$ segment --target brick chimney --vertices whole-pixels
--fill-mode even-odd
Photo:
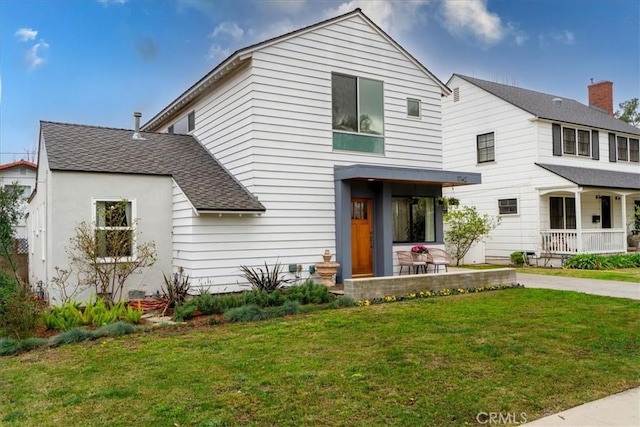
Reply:
[[[610,115],[613,115],[613,83],[609,81],[602,81],[597,83],[593,83],[588,86],[589,101],[589,105],[597,107],[605,111]]]

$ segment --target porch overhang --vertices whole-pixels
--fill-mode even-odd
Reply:
[[[464,185],[481,184],[481,174],[479,173],[452,171],[422,168],[410,168],[357,164],[346,166],[334,166],[334,181],[353,180],[380,181],[390,181],[440,185],[443,187],[451,187]]]
[[[569,166],[534,163],[538,166],[558,176],[579,186],[600,188],[630,190],[640,191],[640,174],[636,173],[585,168]]]

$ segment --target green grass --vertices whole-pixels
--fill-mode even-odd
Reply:
[[[640,338],[637,328],[640,301],[548,290],[517,289],[317,312],[260,322],[200,327],[168,327],[149,332],[29,352],[16,357],[0,357],[0,425],[31,426],[73,425],[82,426],[149,426],[300,425],[339,426],[403,425],[475,425],[478,412],[525,412],[530,420],[640,385]]]
[[[640,268],[634,268],[607,270],[584,270],[556,268],[534,267],[516,267],[517,272],[529,274],[536,274],[563,277],[583,278],[600,280],[619,281],[640,283]],[[492,265],[484,264],[482,265],[462,265],[461,268],[482,269],[504,268],[504,265]]]

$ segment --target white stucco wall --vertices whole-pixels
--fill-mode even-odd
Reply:
[[[42,268],[32,265],[32,283],[41,280],[47,284],[53,304],[58,302],[59,298],[51,284],[51,280],[55,273],[54,267],[69,268],[69,260],[67,252],[69,240],[75,233],[75,226],[83,221],[92,222],[93,200],[132,200],[135,205],[135,217],[138,221],[136,231],[137,242],[155,241],[158,259],[155,265],[134,273],[127,281],[123,294],[126,298],[128,290],[144,290],[148,295],[159,290],[163,284],[163,273],[172,274],[171,244],[172,181],[170,177],[134,175],[86,173],[52,171],[50,175],[50,198],[45,201],[35,201],[34,209],[42,208],[48,203],[47,216],[48,229],[46,233],[46,253],[40,257],[36,256],[34,261],[44,264]],[[80,300],[86,299],[96,290],[91,290],[80,296]],[[68,282],[75,283],[76,279],[74,275]]]

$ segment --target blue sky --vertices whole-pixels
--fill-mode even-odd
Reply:
[[[587,86],[592,78],[596,81],[609,80],[614,82],[614,110],[623,101],[640,96],[640,0],[360,0],[347,1],[319,0],[58,0],[54,1],[0,0],[0,164],[17,160],[37,146],[39,121],[44,120],[124,128],[132,128],[134,110],[143,112],[143,121],[150,118],[235,50],[359,7],[445,83],[453,73],[464,74],[587,102]]]

